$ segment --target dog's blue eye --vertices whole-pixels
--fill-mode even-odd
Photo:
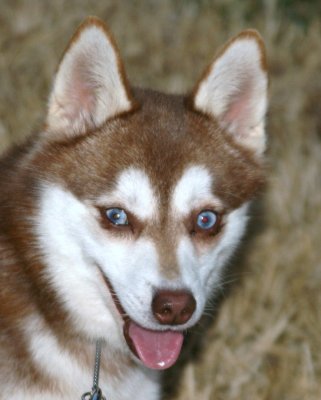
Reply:
[[[202,211],[197,217],[197,226],[202,229],[206,230],[210,229],[214,227],[217,221],[217,216],[214,212],[210,211]]]
[[[128,218],[126,212],[122,209],[116,208],[106,209],[106,215],[110,222],[114,224],[114,225],[121,226],[128,225]]]

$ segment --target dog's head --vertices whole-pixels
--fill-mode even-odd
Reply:
[[[33,218],[37,233],[37,243],[43,262],[42,278],[56,294],[72,325],[78,332],[92,339],[102,337],[115,348],[130,348],[149,368],[167,368],[177,360],[182,342],[182,332],[198,321],[209,297],[219,285],[222,268],[239,242],[246,225],[248,204],[263,181],[262,154],[265,148],[264,117],[266,110],[267,75],[262,40],[255,31],[242,32],[223,47],[189,96],[167,95],[147,90],[132,89],[129,85],[115,44],[105,26],[98,19],[90,18],[77,31],[66,51],[58,69],[49,102],[47,124],[31,154],[29,162],[39,188],[37,212]]]

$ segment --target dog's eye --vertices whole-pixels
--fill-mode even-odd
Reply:
[[[203,230],[208,230],[214,227],[216,224],[218,220],[218,218],[217,214],[212,211],[209,211],[205,210],[198,214],[196,224],[197,222],[197,227]]]
[[[128,218],[126,212],[122,209],[116,208],[106,209],[106,216],[111,223],[118,226],[124,226],[128,225]]]

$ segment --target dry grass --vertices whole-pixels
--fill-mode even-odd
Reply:
[[[305,2],[268,0],[259,2],[228,0],[145,1],[27,0],[2,0],[0,5],[0,145],[3,150],[13,141],[18,141],[33,129],[44,115],[46,97],[57,62],[69,36],[80,21],[89,14],[98,15],[110,25],[119,43],[131,80],[136,84],[173,91],[189,89],[218,47],[231,35],[246,27],[256,27],[266,40],[270,63],[271,76],[269,128],[270,136],[270,176],[266,194],[262,200],[262,213],[256,212],[253,225],[263,227],[255,230],[243,256],[234,260],[236,267],[226,276],[226,281],[235,281],[230,295],[224,300],[215,323],[206,330],[195,332],[205,345],[205,349],[198,358],[188,362],[183,369],[181,383],[175,399],[252,400],[321,400],[321,239],[321,42],[320,3],[316,1]]]

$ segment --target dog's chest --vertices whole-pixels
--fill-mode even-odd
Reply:
[[[78,346],[71,349],[61,345],[52,332],[41,326],[39,319],[34,317],[25,322],[25,329],[27,348],[30,358],[30,364],[33,370],[37,371],[37,379],[31,376],[22,378],[12,376],[10,384],[6,381],[3,395],[9,397],[11,393],[15,393],[16,400],[69,400],[80,399],[83,394],[92,390],[95,360],[95,345]],[[120,400],[132,400],[133,396],[153,400],[159,399],[159,392],[158,373],[142,368],[120,355],[111,356],[105,344],[102,349],[99,384],[103,394],[107,399]]]

